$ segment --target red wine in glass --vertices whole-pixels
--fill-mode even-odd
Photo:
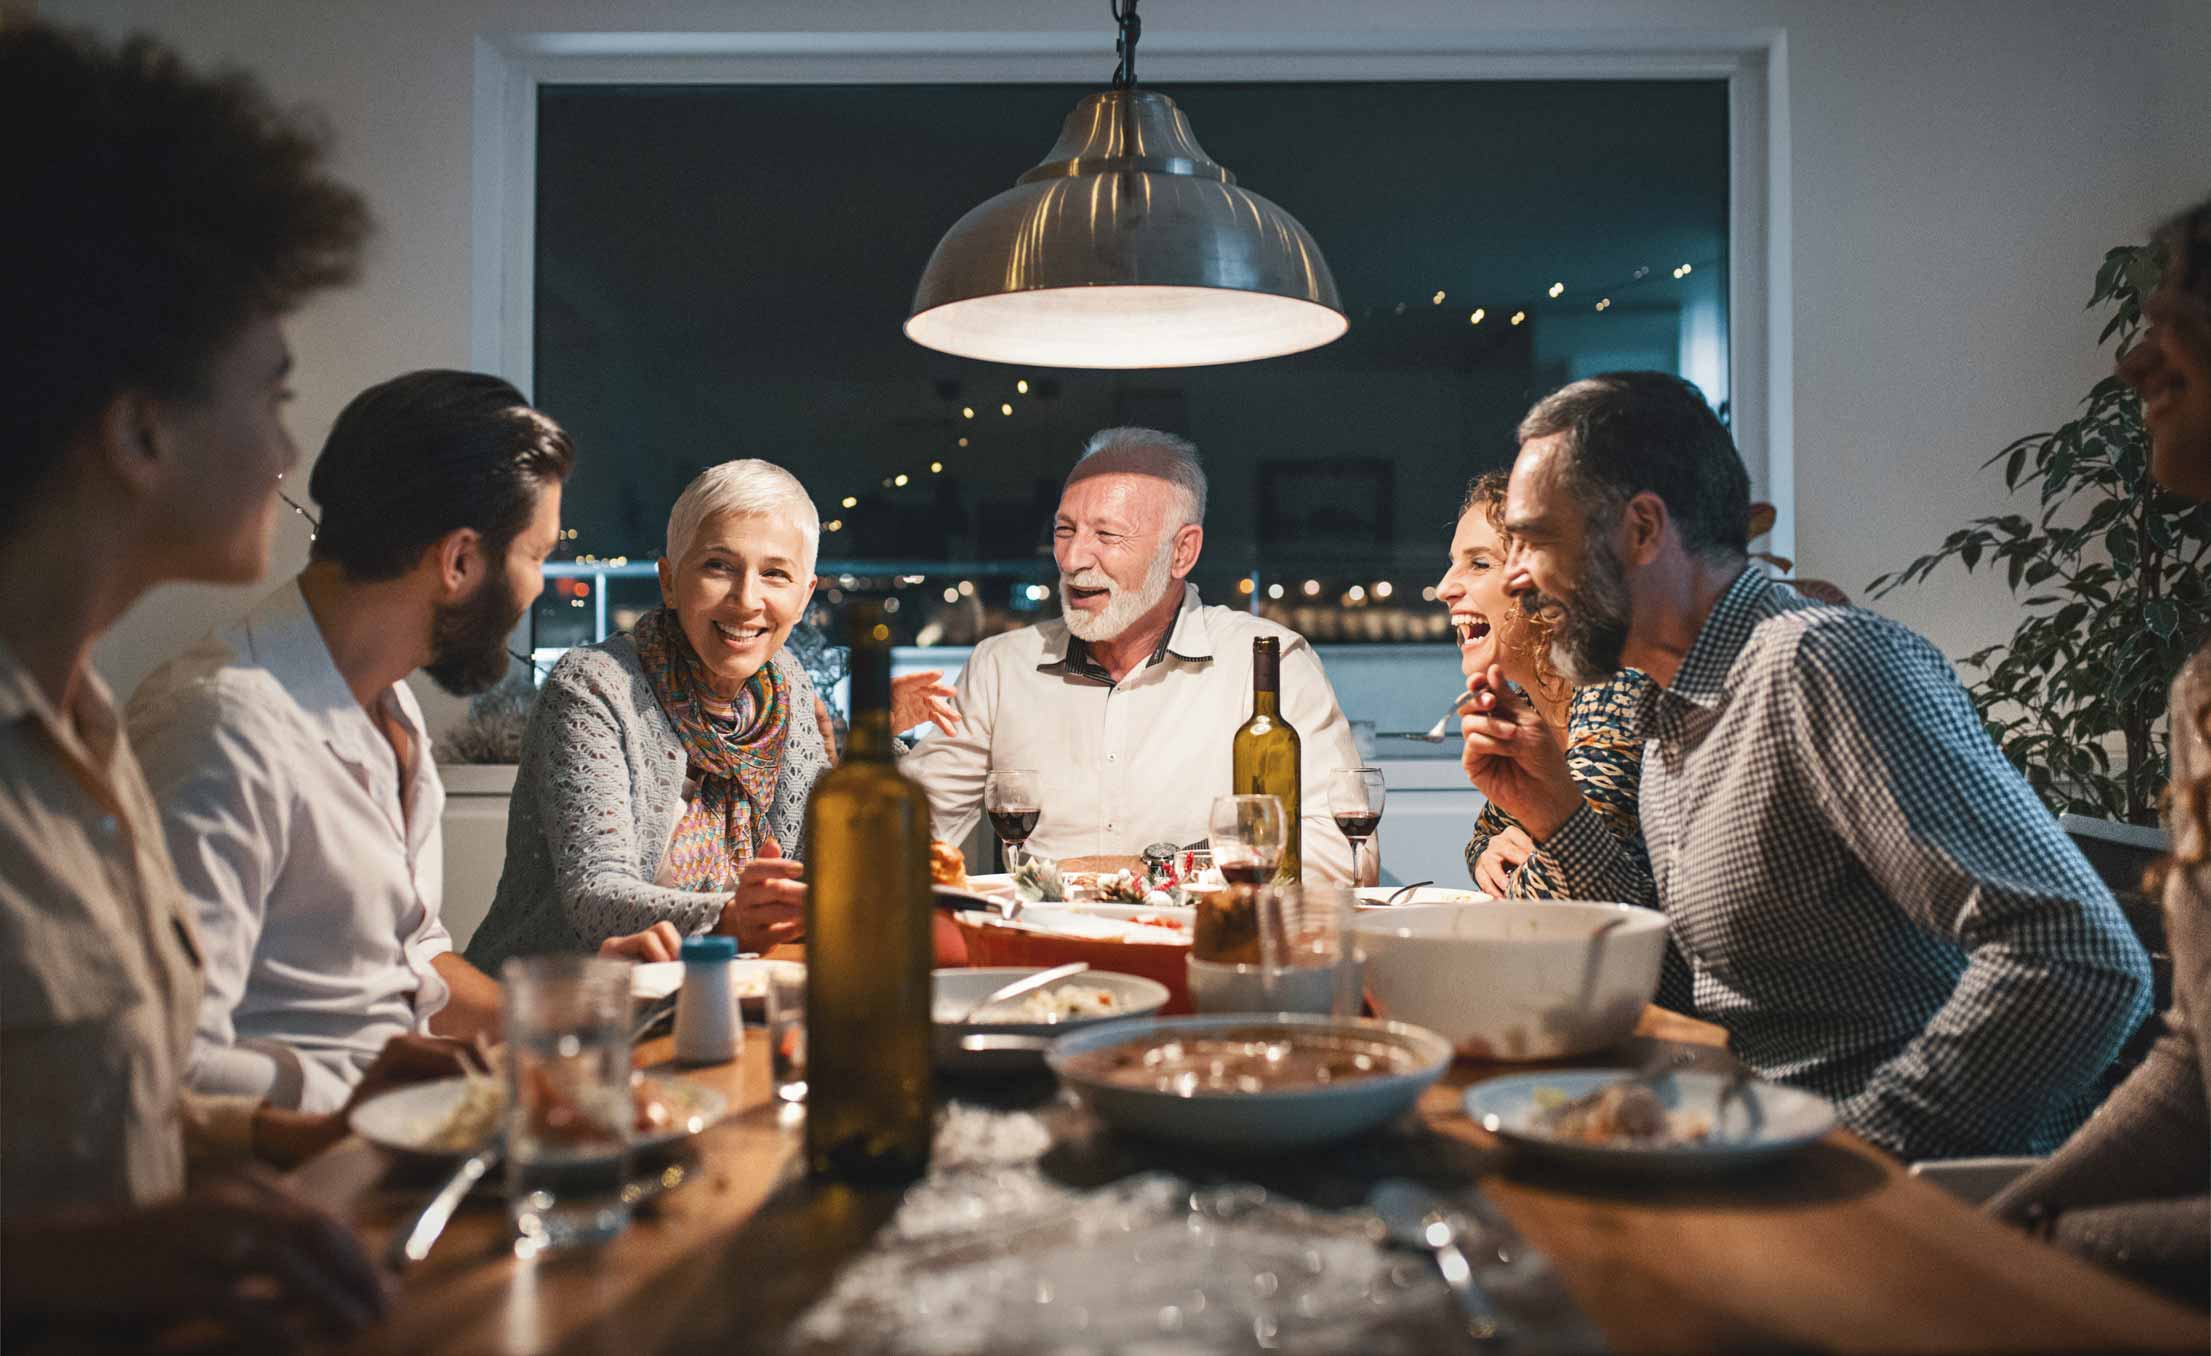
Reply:
[[[1233,885],[1259,885],[1270,881],[1276,874],[1277,864],[1248,859],[1216,864],[1224,880]]]
[[[1334,816],[1335,822],[1349,840],[1359,841],[1369,838],[1377,831],[1381,813],[1377,811],[1372,813],[1339,813]]]
[[[1040,819],[1040,810],[1035,808],[990,809],[988,816],[997,835],[1007,844],[1017,847],[1021,846],[1034,831]]]

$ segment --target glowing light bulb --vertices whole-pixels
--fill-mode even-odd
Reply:
[[[1517,326],[1523,323],[1526,318],[1526,313],[1523,311],[1515,311],[1510,320],[1510,325]]]
[[[964,448],[969,446],[970,440],[966,437],[962,437],[958,439],[958,446]]]
[[[1317,596],[1320,590],[1320,585],[1317,580],[1309,579],[1303,583],[1302,591],[1307,597]]]
[[[976,417],[973,407],[962,407],[962,417],[971,420]]]
[[[1686,276],[1693,272],[1693,265],[1686,262],[1680,266],[1680,276]]]
[[[909,482],[909,476],[903,472],[894,477],[893,481],[894,487],[905,487]]]
[[[956,604],[961,596],[959,590],[953,587],[947,587],[942,592],[943,600],[948,604]]]
[[[1438,600],[1438,592],[1434,586],[1425,586],[1422,591],[1423,600],[1429,602],[1434,602]]]
[[[959,596],[972,596],[975,592],[975,584],[969,580],[962,580],[957,584],[956,591]]]
[[[1237,584],[1237,592],[1243,596],[1251,596],[1255,590],[1254,581],[1248,576],[1239,580]]]
[[[841,507],[848,509],[856,507],[857,503],[857,498],[853,496],[846,496],[841,501]]]
[[[1441,305],[1446,298],[1446,293],[1442,290],[1437,290],[1432,297],[1432,304]]]
[[[1016,392],[1022,394],[1027,394],[1029,391],[1029,385],[1025,378],[1016,381]]]
[[[932,474],[941,474],[944,464],[940,461],[934,461],[930,463],[930,470]]]
[[[1283,597],[1285,592],[1283,584],[1276,583],[1269,586],[1267,591],[1270,599],[1279,599]]]
[[[1548,290],[1548,295],[1554,299],[1560,296],[1564,290],[1564,286],[1563,282],[1554,282]]]
[[[1013,406],[1009,403],[1002,403],[1000,409],[1002,415],[1007,416],[1011,416],[1013,412]]]
[[[1470,324],[1479,325],[1486,317],[1486,309],[1477,307],[1470,315]]]
[[[1385,599],[1392,596],[1394,589],[1391,581],[1379,581],[1374,585],[1373,592],[1376,597]]]
[[[1354,584],[1347,592],[1345,596],[1348,601],[1356,603],[1365,601],[1367,597],[1367,591],[1364,586]]]
[[[825,529],[830,532],[838,532],[842,530],[843,526],[841,519],[834,519],[825,525]]]

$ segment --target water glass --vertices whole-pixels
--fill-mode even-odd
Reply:
[[[1257,930],[1257,960],[1244,962],[1204,959],[1195,950],[1186,964],[1192,1004],[1202,1013],[1279,1012],[1356,1017],[1364,1007],[1360,968],[1349,936],[1354,897],[1341,887],[1307,884],[1266,886],[1247,891]]]
[[[774,1097],[788,1106],[804,1103],[807,1094],[806,1063],[806,973],[775,966],[768,971],[765,992],[766,1023]]]
[[[631,966],[628,962],[576,956],[537,956],[509,960],[503,968],[509,1102],[506,1121],[507,1181],[518,1256],[601,1242],[622,1231],[630,1215],[623,1193],[635,1109],[631,1089]]]

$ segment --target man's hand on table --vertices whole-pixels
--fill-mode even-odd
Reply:
[[[366,1070],[341,1109],[332,1113],[314,1113],[289,1110],[264,1103],[254,1110],[252,1126],[254,1157],[281,1168],[292,1168],[339,1142],[347,1133],[351,1110],[385,1092],[404,1085],[458,1076],[466,1070],[484,1071],[485,1063],[472,1045],[444,1037],[411,1034],[392,1037]]]
[[[224,1174],[173,1201],[153,1207],[79,1212],[7,1229],[5,1284],[11,1316],[36,1317],[63,1323],[170,1325],[209,1320],[233,1326],[246,1350],[291,1349],[319,1333],[359,1328],[382,1316],[388,1303],[383,1283],[356,1236],[344,1224],[289,1192],[265,1173],[256,1170]]]
[[[764,953],[776,945],[796,941],[803,935],[805,892],[802,862],[783,857],[774,838],[764,839],[759,854],[742,866],[738,887],[723,910],[713,931],[737,938],[740,951]]]
[[[1468,680],[1469,703],[1460,723],[1464,742],[1462,765],[1471,782],[1492,802],[1522,826],[1533,844],[1540,844],[1558,830],[1584,802],[1550,727],[1526,698],[1511,691],[1500,666],[1492,666]]]

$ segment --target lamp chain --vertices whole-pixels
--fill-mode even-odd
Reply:
[[[1109,0],[1111,11],[1120,29],[1116,44],[1119,63],[1110,87],[1116,90],[1132,89],[1136,86],[1135,63],[1136,48],[1141,35],[1141,22],[1136,12],[1137,0]]]

